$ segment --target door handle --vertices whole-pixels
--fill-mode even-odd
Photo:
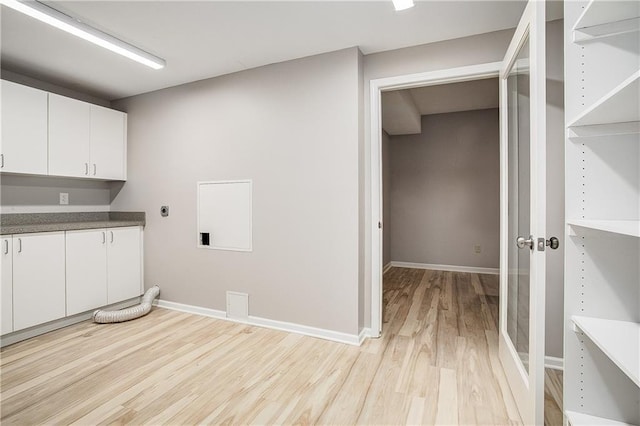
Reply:
[[[4,154],[0,154],[0,168],[4,168]]]
[[[520,249],[527,247],[531,250],[533,250],[534,242],[533,236],[530,235],[528,239],[525,239],[525,237],[519,236],[517,237],[516,242],[517,247]]]
[[[9,244],[7,239],[5,239],[4,242],[5,245],[4,254],[8,254],[9,252]]]
[[[85,175],[88,175],[89,173],[89,164],[87,163],[85,163]]]
[[[22,243],[21,238],[18,238],[18,253],[21,253],[22,251]]]
[[[110,242],[113,243],[114,241],[114,235],[113,231],[110,231]]]
[[[102,244],[105,244],[106,242],[106,232],[102,232]]]
[[[97,172],[97,167],[95,163],[93,165],[93,175],[95,176]]]

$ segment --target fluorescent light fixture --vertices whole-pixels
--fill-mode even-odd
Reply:
[[[101,31],[100,31],[38,1],[4,0],[0,0],[0,4],[4,5],[76,36],[154,69],[162,69],[166,64],[165,60],[150,54],[138,48]]]
[[[399,11],[404,10],[410,8],[414,6],[414,1],[412,0],[393,0],[393,3],[396,11]]]

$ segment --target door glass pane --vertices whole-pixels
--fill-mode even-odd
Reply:
[[[529,289],[530,251],[528,247],[519,250],[515,242],[518,236],[529,238],[530,231],[530,115],[529,80],[529,44],[528,39],[521,48],[507,79],[508,103],[508,195],[508,233],[509,237],[508,254],[507,320],[507,332],[526,370],[528,371],[529,339]]]

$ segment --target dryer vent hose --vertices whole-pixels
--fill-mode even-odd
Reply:
[[[140,304],[138,305],[120,310],[112,311],[96,310],[93,315],[94,322],[99,323],[114,323],[132,320],[143,316],[149,313],[151,309],[153,300],[160,294],[160,289],[157,285],[148,289],[145,293]]]

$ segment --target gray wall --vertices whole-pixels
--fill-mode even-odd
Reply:
[[[422,133],[416,135],[390,136],[391,168],[391,260],[396,261],[443,265],[494,268],[499,268],[499,194],[500,176],[499,153],[499,109],[480,110],[422,116]],[[475,253],[474,245],[481,245],[481,253]]]
[[[90,210],[109,210],[110,198],[110,184],[103,181],[94,181],[75,179],[55,178],[13,175],[2,175],[0,179],[1,184],[0,199],[0,208],[3,213],[17,212],[21,213],[53,211]],[[59,205],[59,192],[69,193],[69,203],[66,207]]]
[[[192,83],[126,99],[113,103],[128,113],[128,181],[114,199],[111,209],[144,211],[148,214],[145,235],[145,286],[159,285],[165,300],[225,311],[225,291],[230,290],[248,293],[250,315],[353,334],[358,334],[359,250],[359,98],[358,48],[350,49],[268,66]],[[253,178],[253,253],[196,249],[196,181]],[[170,205],[170,217],[162,218],[159,213],[160,205]]]
[[[387,265],[391,260],[391,231],[392,227],[391,214],[391,169],[390,136],[382,129],[382,142],[381,151],[382,169],[383,211],[383,267]]]
[[[565,218],[564,165],[564,89],[563,20],[548,22],[546,43],[547,53],[547,117],[547,237],[554,236],[560,238],[560,246],[558,250],[546,250],[546,316],[546,355],[554,357],[563,357],[564,273],[564,222]]]

